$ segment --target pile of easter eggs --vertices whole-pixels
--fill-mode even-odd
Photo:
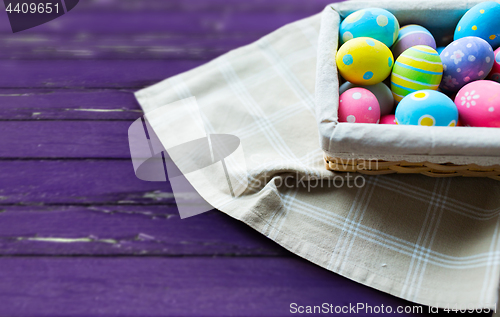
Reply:
[[[431,126],[447,126],[500,127],[500,3],[489,1],[477,4],[466,12],[457,24],[454,34],[454,41],[445,47],[437,47],[435,38],[424,26],[412,24],[401,27],[396,17],[388,11],[380,8],[367,8],[353,12],[341,22],[339,38],[341,45],[335,56],[338,72],[346,82],[339,87],[339,103],[338,116],[340,122],[393,124]]]

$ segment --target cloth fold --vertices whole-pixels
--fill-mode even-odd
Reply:
[[[470,308],[493,307],[497,300],[500,266],[500,182],[489,179],[465,178],[432,178],[420,175],[398,175],[368,176],[330,172],[325,170],[314,111],[314,100],[318,40],[321,20],[319,14],[288,25],[247,46],[234,50],[204,65],[137,92],[136,97],[146,114],[163,107],[168,111],[170,103],[195,96],[206,134],[227,134],[239,137],[246,168],[247,188],[236,198],[221,188],[227,177],[212,174],[215,169],[200,170],[200,179],[209,181],[197,182],[194,175],[190,180],[193,186],[206,201],[224,213],[242,221],[294,253],[329,270],[384,292],[422,304],[443,307],[466,303]],[[184,140],[198,138],[199,131],[177,121],[175,132],[167,127],[169,120],[180,120],[171,112],[172,117],[164,122],[156,120],[152,126],[161,141],[177,137]]]

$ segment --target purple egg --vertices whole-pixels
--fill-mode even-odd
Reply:
[[[442,51],[440,55],[443,65],[443,77],[440,86],[441,90],[445,92],[456,92],[465,85],[470,82],[485,79],[493,67],[494,59],[494,55],[492,47],[484,40],[478,37],[465,37],[454,41],[450,44]]]
[[[426,45],[436,49],[436,44],[435,40],[433,36],[428,30],[421,26],[413,24],[404,26],[400,29],[398,37],[391,49],[395,60],[397,59],[397,57],[407,49],[413,46],[420,45]]]

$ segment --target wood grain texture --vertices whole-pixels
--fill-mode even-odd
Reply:
[[[245,1],[237,0],[171,0],[167,1],[161,0],[150,0],[146,1],[136,0],[88,0],[86,1],[81,1],[77,7],[78,12],[96,12],[110,11],[114,12],[131,11],[139,13],[146,11],[182,11],[186,12],[201,11],[212,11],[219,12],[223,11],[234,12],[270,12],[274,13],[287,12],[316,12],[328,4],[337,1],[327,0],[272,0],[274,1],[262,0]]]
[[[264,1],[218,0],[214,1],[194,0],[184,1],[180,0],[166,1],[162,0],[134,1],[121,0],[91,1],[82,1],[69,13],[55,20],[32,29],[23,31],[24,34],[85,33],[108,33],[129,34],[149,32],[173,32],[186,34],[246,32],[259,33],[268,33],[283,25],[319,12],[328,4],[337,1],[319,0],[282,0]],[[12,34],[7,19],[1,19],[0,24],[0,33]]]
[[[143,113],[133,94],[133,90],[125,89],[104,89],[100,90],[84,89],[24,89],[4,89],[0,90],[0,120],[127,120],[132,121],[140,117]]]
[[[139,13],[133,11],[119,12],[102,11],[90,12],[80,12],[76,10],[64,15],[53,21],[36,27],[37,29],[27,30],[25,34],[32,34],[31,32],[48,34],[89,33],[124,34],[165,33],[171,33],[191,35],[222,33],[243,33],[264,34],[269,33],[284,25],[308,16],[321,11],[321,9],[313,12],[286,12],[279,14],[271,12],[247,12],[215,11],[211,12],[195,11],[190,12],[176,11],[147,11]],[[0,33],[13,34],[8,23],[0,23]]]
[[[0,23],[0,48],[0,59],[174,59],[211,59],[233,49],[248,44],[286,24],[321,11],[328,1],[251,1],[247,2],[237,1],[148,1],[107,1],[103,3],[83,0],[70,14],[51,22],[20,33],[12,34],[8,23]]]
[[[212,211],[187,219],[181,220],[176,207],[172,205],[146,206],[100,205],[102,206],[0,206],[0,255],[39,255],[76,255],[80,256],[105,255],[136,255],[147,256],[156,255],[179,256],[212,256],[216,255],[233,256],[291,256],[289,252],[244,224],[217,211]]]
[[[0,189],[0,205],[68,204],[85,205],[116,204],[168,204],[175,202],[169,182],[148,182],[139,180],[135,175],[130,160],[38,160],[26,160],[0,161],[0,172],[2,185]],[[184,197],[188,200],[189,196]]]
[[[254,42],[266,33],[204,34],[196,34],[187,36],[174,32],[170,33],[160,32],[150,32],[148,33],[126,34],[75,33],[71,34],[27,34],[23,33],[9,34],[0,37],[0,44],[3,48],[0,52],[0,59],[13,59],[17,60],[34,59],[47,59],[51,60],[70,59],[139,59],[202,60],[212,59],[228,51]]]
[[[0,88],[73,88],[77,89],[86,88],[117,88],[121,89],[128,88],[142,88],[201,65],[207,61],[193,60],[77,60],[0,60],[0,69],[10,76],[0,76]]]
[[[31,258],[5,258],[0,258],[0,290],[1,296],[0,315],[11,316],[182,316],[294,316],[290,312],[290,304],[309,305],[321,305],[325,303],[344,305],[363,303],[373,306],[380,305],[396,307],[402,305],[412,305],[407,302],[355,283],[345,278],[327,271],[299,258],[193,258],[136,257],[114,258],[39,258],[36,262]],[[394,316],[427,316],[427,314],[390,314]],[[362,314],[358,316],[380,316],[380,314]],[[352,317],[359,314],[346,314]]]
[[[0,316],[287,316],[291,301],[303,305],[366,303],[373,305],[404,305],[408,303],[340,277],[295,256],[245,225],[215,210],[184,220],[179,219],[169,182],[144,182],[135,177],[129,157],[127,138],[128,125],[142,114],[132,92],[198,66],[234,48],[250,43],[285,24],[320,12],[331,0],[146,0],[82,0],[76,8],[59,19],[20,33],[12,34],[6,19],[0,20],[0,68],[5,76],[0,76],[0,211]],[[189,201],[190,195],[181,195],[181,204]]]
[[[128,141],[128,129],[133,121],[5,121],[0,124],[0,134],[4,137],[0,138],[0,158],[130,158],[130,151]],[[133,164],[129,163],[131,169]]]

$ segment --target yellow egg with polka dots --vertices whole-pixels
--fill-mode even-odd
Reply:
[[[360,37],[349,40],[341,46],[336,55],[336,65],[341,76],[348,81],[355,84],[364,85],[373,85],[381,82],[389,76],[394,63],[392,52],[386,45],[379,41],[372,38],[364,37]]]

